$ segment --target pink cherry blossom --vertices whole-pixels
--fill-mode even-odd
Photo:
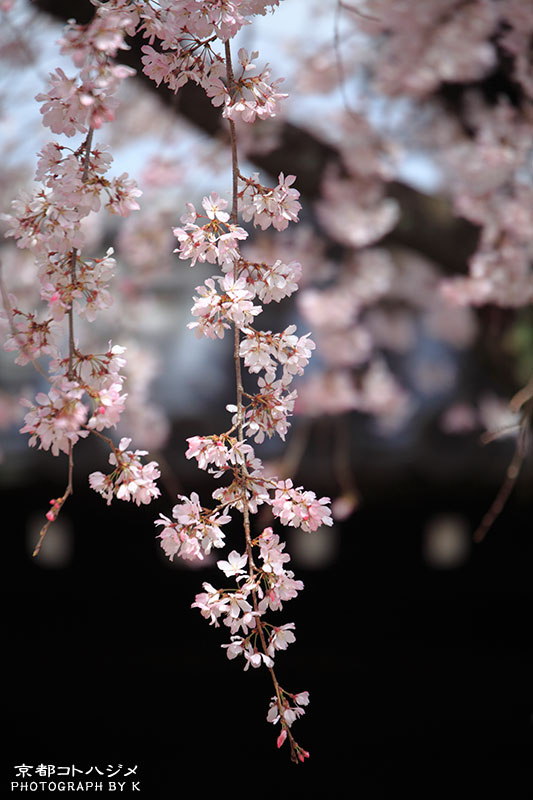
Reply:
[[[254,225],[264,230],[271,225],[278,230],[285,230],[290,221],[297,222],[301,205],[298,201],[299,192],[291,187],[296,179],[292,174],[286,177],[280,172],[278,179],[278,185],[270,190],[261,185],[256,174],[249,178],[241,178],[241,182],[244,186],[239,195],[239,208],[245,221],[253,221]]]
[[[223,560],[217,561],[217,566],[222,570],[227,577],[233,577],[245,575],[244,568],[248,560],[247,554],[241,555],[235,550],[228,555],[228,561]]]
[[[86,406],[80,401],[85,391],[76,383],[64,378],[56,381],[47,394],[41,392],[36,395],[37,406],[26,400],[22,401],[30,410],[25,417],[25,424],[20,432],[30,434],[29,445],[33,447],[39,442],[39,449],[51,450],[53,455],[57,456],[60,452],[69,453],[71,448],[79,439],[87,436],[89,431],[83,430],[88,411]]]
[[[302,491],[302,487],[294,489],[292,480],[278,481],[275,497],[272,503],[272,509],[274,514],[283,524],[301,528],[305,531],[315,531],[323,525],[329,526],[333,524],[330,508],[327,507],[330,502],[330,498],[324,497],[317,500],[316,495],[311,491]]]
[[[224,534],[220,526],[225,524],[232,519],[227,515],[201,508],[197,494],[193,492],[190,497],[180,496],[181,502],[175,505],[172,510],[174,522],[162,514],[155,524],[164,528],[159,535],[161,541],[161,545],[168,557],[172,560],[174,556],[178,555],[187,560],[203,559],[205,555],[210,553],[212,547],[219,548],[224,545]]]
[[[161,475],[155,460],[144,465],[140,458],[148,453],[142,450],[131,451],[127,449],[132,439],[124,437],[120,440],[119,446],[109,456],[109,463],[116,468],[108,475],[98,472],[92,473],[89,477],[90,486],[105,498],[109,506],[113,497],[127,501],[131,500],[138,505],[147,504],[160,495],[160,491],[155,482]]]

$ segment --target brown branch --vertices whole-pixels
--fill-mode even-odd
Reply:
[[[279,467],[276,471],[281,478],[293,478],[297,473],[302,461],[308,445],[311,432],[312,421],[309,417],[304,417],[300,420],[298,425],[294,427],[282,457],[279,463]]]
[[[365,13],[361,11],[355,7],[341,0],[338,0],[338,6],[357,15],[359,17],[365,20],[373,22],[382,22],[379,18]]]
[[[73,304],[72,302],[67,314],[68,322],[69,353],[68,358],[68,376],[71,381],[74,378],[73,371],[73,360],[75,353],[74,322]],[[94,131],[91,126],[88,131],[87,136],[81,148],[81,152],[83,156],[82,184],[87,181],[90,161],[90,155]],[[70,270],[71,285],[74,287],[77,278],[76,269],[76,265],[78,254],[78,249],[73,249],[71,253],[69,270]]]
[[[506,472],[506,476],[493,502],[473,535],[474,542],[479,543],[483,540],[499,515],[502,511],[513,489],[519,475],[524,460],[528,453],[531,436],[531,425],[533,418],[533,377],[528,383],[513,396],[510,402],[510,408],[513,413],[521,413],[518,435],[514,453]],[[498,434],[489,434],[481,438],[485,443],[496,439]]]
[[[333,458],[333,465],[336,478],[342,494],[349,496],[353,500],[354,508],[358,507],[360,500],[360,495],[358,490],[353,472],[351,460],[350,435],[350,430],[346,414],[336,418],[335,423],[335,434]]]
[[[482,542],[502,511],[514,487],[526,454],[524,438],[520,432],[517,442],[513,457],[507,469],[506,476],[493,502],[475,531],[473,535],[473,540],[476,544]]]

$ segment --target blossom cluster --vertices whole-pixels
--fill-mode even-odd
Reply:
[[[469,274],[444,278],[441,289],[448,302],[462,307],[493,305],[515,309],[531,303],[533,296],[531,202],[531,153],[533,84],[530,65],[530,43],[533,30],[533,8],[527,0],[449,0],[428,0],[421,15],[416,0],[367,0],[363,15],[346,15],[360,41],[355,66],[364,69],[374,90],[385,96],[407,100],[412,110],[412,118],[406,117],[403,125],[410,125],[422,107],[432,108],[426,119],[415,126],[414,146],[435,153],[442,183],[440,189],[450,197],[455,213],[481,230],[477,246],[469,258]],[[351,190],[358,202],[352,202],[351,224],[348,225],[350,181],[325,186],[325,201],[318,204],[319,215],[339,240],[365,247],[385,234],[398,219],[393,199],[383,197],[383,187],[370,177],[364,162],[384,161],[384,142],[376,142],[373,159],[362,159],[360,148],[352,148],[352,156],[343,157],[349,173],[360,178]],[[441,88],[451,83],[458,87],[461,99],[453,114],[442,100]],[[356,118],[357,133],[373,129],[367,118],[352,113],[348,125]],[[503,77],[502,87],[493,99],[487,90],[496,75]]]
[[[79,317],[91,322],[113,303],[110,285],[116,266],[112,247],[102,257],[86,258],[82,251],[85,241],[84,227],[86,218],[103,208],[124,218],[139,207],[137,200],[141,193],[127,173],[111,178],[107,175],[113,159],[107,147],[94,145],[94,130],[113,118],[118,102],[116,94],[122,80],[135,72],[113,61],[119,49],[127,48],[125,37],[135,31],[135,20],[128,3],[114,3],[99,7],[93,21],[86,27],[70,22],[60,43],[62,52],[72,57],[78,72],[71,78],[60,68],[49,76],[49,89],[35,98],[41,104],[42,122],[54,132],[70,139],[76,134],[83,134],[83,141],[77,146],[51,140],[39,153],[35,177],[38,188],[14,201],[6,235],[15,239],[17,246],[30,252],[35,260],[43,311],[23,311],[12,294],[5,309],[10,331],[4,349],[15,352],[18,364],[34,363],[45,376],[36,359],[47,356],[49,390],[38,392],[34,402],[22,401],[28,409],[21,432],[29,434],[29,444],[51,452],[55,456],[65,452],[69,457],[69,492],[72,488],[72,447],[93,432],[111,446],[110,462],[114,469],[108,477],[97,471],[89,477],[90,485],[110,502],[112,496],[144,504],[160,494],[155,483],[160,474],[155,462],[143,465],[141,459],[147,452],[126,450],[131,440],[123,437],[118,447],[101,432],[118,425],[128,395],[124,391],[124,347],[110,343],[105,353],[83,353],[76,335],[75,320]],[[54,520],[65,498],[46,515],[49,522]],[[68,352],[61,351],[61,341],[68,340]]]
[[[283,566],[288,559],[278,538],[269,527],[253,542],[251,517],[264,505],[283,524],[311,532],[333,524],[328,499],[268,475],[247,438],[253,437],[257,444],[277,433],[284,440],[297,395],[291,384],[294,378],[302,375],[315,346],[308,334],[298,335],[294,324],[280,332],[264,331],[255,326],[264,304],[280,301],[296,292],[303,271],[299,261],[258,261],[244,258],[239,247],[249,236],[237,218],[265,230],[271,226],[280,232],[297,220],[301,207],[294,175],[279,174],[276,187],[263,186],[257,174],[247,177],[239,171],[235,121],[251,122],[276,116],[279,102],[286,96],[279,91],[280,80],[271,80],[270,68],[257,69],[258,53],[239,49],[237,71],[232,68],[230,40],[250,15],[263,12],[272,2],[185,2],[159,5],[155,11],[149,3],[141,13],[142,26],[151,43],[143,47],[144,72],[158,84],[163,82],[175,91],[191,79],[199,84],[228,121],[232,143],[233,196],[231,203],[214,192],[202,199],[200,212],[191,202],[173,232],[178,244],[175,252],[192,267],[204,263],[215,265],[223,273],[210,276],[196,290],[189,327],[199,337],[222,340],[230,330],[233,334],[237,392],[236,402],[226,406],[231,415],[231,427],[222,434],[189,437],[186,455],[215,478],[229,478],[211,494],[216,504],[209,509],[201,505],[199,495],[179,496],[171,517],[161,514],[155,524],[163,529],[158,535],[168,558],[203,559],[212,549],[225,546],[224,526],[230,522],[234,511],[242,513],[246,547],[243,555],[233,549],[227,559],[217,563],[226,576],[236,578],[237,591],[217,589],[206,582],[194,605],[216,627],[221,618],[230,631],[230,642],[224,646],[230,659],[243,655],[246,669],[264,666],[271,671],[276,689],[277,719],[282,727],[278,747],[288,736],[293,760],[303,760],[305,756],[288,730],[307,702],[307,693],[285,694],[272,673],[276,653],[295,640],[293,622],[274,627],[263,618],[267,610],[277,610],[302,587]],[[257,391],[252,394],[243,390],[242,367],[257,378]],[[217,40],[225,45],[223,55],[217,48]]]
[[[422,13],[416,0],[366,0],[362,14],[346,12],[341,20],[346,27],[346,47],[342,47],[339,28],[334,82],[349,82],[357,69],[365,74],[371,93],[391,109],[403,109],[399,129],[375,123],[374,104],[361,102],[339,114],[335,131],[342,127],[344,136],[330,136],[340,158],[341,168],[327,169],[316,211],[322,226],[345,250],[337,292],[330,281],[323,291],[311,290],[302,299],[302,312],[315,331],[325,367],[321,375],[315,373],[301,393],[302,404],[309,413],[338,413],[352,409],[373,413],[382,427],[392,427],[406,418],[418,400],[415,394],[452,388],[455,367],[448,369],[423,362],[420,334],[455,349],[470,345],[483,318],[471,309],[492,306],[509,309],[506,320],[513,320],[533,299],[532,171],[531,144],[533,132],[530,46],[533,29],[533,6],[526,0],[426,0]],[[403,158],[423,154],[432,172],[429,191],[444,196],[454,213],[468,224],[460,229],[472,231],[472,243],[459,258],[427,245],[423,236],[412,238],[424,253],[433,250],[434,264],[427,259],[422,271],[418,252],[401,252],[402,230],[378,247],[377,242],[391,231],[399,220],[398,194],[391,198],[386,183],[395,177],[417,188],[418,171],[401,172]],[[419,363],[413,373],[413,387],[399,386],[379,348],[399,353],[411,352]],[[389,261],[389,270],[378,269],[354,290],[354,273],[359,272],[373,250],[380,261]],[[366,290],[382,276],[389,285],[370,301]],[[320,77],[316,59],[305,79],[310,86]],[[430,210],[428,216],[444,241],[448,234]],[[406,195],[404,207],[407,220],[414,207]],[[452,105],[446,99],[449,85],[455,86]],[[414,278],[418,271],[420,280],[408,280],[406,265]],[[381,384],[380,392],[367,390]]]
[[[278,260],[272,265],[248,261],[241,256],[234,238],[235,231],[242,231],[241,239],[247,234],[229,219],[226,201],[214,193],[202,200],[206,223],[198,225],[199,216],[191,203],[182,220],[184,227],[173,230],[180,244],[176,251],[181,259],[191,259],[191,265],[205,260],[222,266],[224,274],[207,279],[198,289],[191,312],[196,319],[188,325],[199,336],[223,338],[228,329],[236,329],[239,334],[238,356],[250,373],[258,375],[258,391],[237,405],[231,404],[227,408],[232,414],[232,432],[241,428],[243,433],[254,436],[257,444],[277,433],[283,440],[287,432],[297,393],[289,388],[294,377],[302,375],[315,346],[308,334],[297,336],[295,324],[278,333],[259,330],[252,324],[263,309],[252,301],[257,298],[279,301],[296,290],[302,266],[297,262],[287,265]],[[305,492],[266,476],[261,462],[250,445],[228,433],[219,436],[193,437],[188,440],[187,458],[196,458],[201,469],[209,468],[217,478],[228,472],[233,474],[233,482],[213,493],[223,508],[235,507],[242,511],[244,495],[251,513],[256,513],[257,506],[266,503],[283,523],[311,531],[323,524],[332,525],[327,497],[317,500],[313,492]],[[286,201],[286,190],[272,199],[270,208],[278,207],[273,219],[281,218],[280,204]],[[298,192],[291,188],[291,204],[299,209]],[[280,188],[292,184],[294,178],[280,176]],[[254,192],[258,196],[268,195],[268,190]],[[246,482],[242,481],[241,468],[246,470]],[[249,185],[258,186],[255,177]],[[232,239],[230,248],[224,236]]]
[[[174,228],[173,232],[179,243],[177,251],[181,259],[191,261],[191,267],[198,262],[216,263],[225,271],[231,270],[238,255],[239,242],[248,239],[248,232],[231,220],[227,208],[229,202],[215,192],[201,201],[205,214],[198,213],[193,203],[187,203],[188,211],[180,218],[183,226]],[[264,230],[271,225],[279,231],[285,230],[290,222],[297,222],[301,206],[298,200],[299,192],[291,187],[296,176],[280,173],[277,187],[262,187],[256,174],[247,179],[241,177],[242,189],[238,195],[238,206],[245,222],[250,222]],[[251,286],[259,279],[267,287],[277,284],[283,286],[299,278],[298,265],[293,267],[277,262],[269,268],[270,275],[261,279],[258,275],[248,275]]]
[[[211,552],[212,547],[220,548],[224,546],[225,535],[220,526],[232,520],[229,515],[213,510],[205,509],[201,507],[197,493],[193,492],[190,497],[180,496],[181,502],[172,508],[173,521],[161,513],[155,524],[163,526],[162,531],[159,535],[162,547],[166,555],[172,560],[176,555],[188,560],[202,559]]]
[[[161,495],[155,481],[160,477],[160,472],[155,461],[143,464],[140,457],[147,455],[147,451],[141,450],[131,451],[126,449],[132,440],[124,437],[109,455],[109,463],[115,467],[112,473],[105,475],[100,472],[95,472],[90,475],[89,480],[91,487],[105,498],[109,505],[114,495],[120,499],[134,502],[138,505],[150,503],[152,499]]]
[[[216,42],[228,42],[242,26],[250,21],[246,16],[265,12],[266,8],[278,3],[226,2],[222,3],[188,2],[167,7],[153,8],[147,3],[140,12],[141,28],[151,43],[142,47],[144,73],[158,84],[164,83],[175,93],[190,80],[201,86],[215,107],[223,107],[223,117],[251,123],[257,118],[266,119],[277,115],[279,102],[288,96],[278,90],[283,78],[273,80],[268,64],[259,71],[254,62],[259,52],[248,53],[244,47],[239,50],[240,74],[232,76],[232,87],[229,86],[224,56],[217,50]],[[156,50],[152,45],[155,39],[159,40],[160,50]]]
[[[220,620],[230,631],[230,642],[222,645],[228,658],[232,660],[242,656],[245,670],[264,666],[273,669],[277,652],[287,650],[288,646],[296,641],[295,626],[291,621],[277,626],[262,619],[265,612],[282,610],[284,603],[296,597],[303,588],[303,582],[296,579],[293,572],[285,567],[291,558],[284,550],[285,545],[269,526],[252,543],[252,554],[257,550],[256,558],[261,565],[257,566],[254,558],[250,559],[247,553],[241,554],[234,550],[228,556],[227,560],[218,560],[217,566],[227,578],[234,578],[236,585],[234,589],[216,588],[208,582],[203,583],[203,592],[197,594],[192,607],[197,608],[210,625],[220,627]],[[282,746],[294,721],[303,715],[309,702],[309,693],[304,691],[293,694],[287,692],[278,686],[278,693],[271,701],[266,720],[274,724],[280,723],[281,731],[277,739],[277,747]],[[297,759],[303,761],[309,754],[296,744],[295,748]]]
[[[257,556],[262,562],[262,567],[253,567],[251,576],[244,568],[248,565],[248,555],[232,551],[226,560],[217,561],[217,565],[227,578],[235,578],[237,586],[235,591],[223,589],[216,590],[208,583],[203,584],[204,592],[197,595],[193,604],[212,625],[218,628],[220,618],[231,631],[231,644],[222,645],[230,659],[242,654],[245,659],[245,670],[250,666],[259,666],[260,660],[254,659],[250,664],[250,654],[256,653],[252,641],[258,634],[256,622],[266,610],[277,611],[283,609],[283,603],[295,597],[303,588],[303,582],[295,579],[293,572],[284,566],[290,559],[289,555],[283,552],[285,546],[271,528],[266,528],[253,543],[254,549],[259,551]],[[269,626],[267,652],[263,661],[271,666],[277,650],[284,650],[295,640],[293,623],[288,623],[279,628]],[[256,602],[252,593],[257,594]]]
[[[504,307],[515,308],[531,304],[533,297],[533,273],[531,269],[531,256],[533,252],[533,190],[531,186],[531,136],[533,125],[530,114],[523,115],[502,98],[495,108],[480,109],[474,106],[469,109],[469,121],[476,136],[470,141],[458,143],[449,149],[447,160],[450,170],[450,190],[458,214],[480,227],[481,233],[477,249],[470,259],[468,276],[453,277],[443,282],[443,291],[452,302],[462,305],[470,304],[476,306],[492,303]]]
[[[256,118],[265,119],[276,116],[279,102],[288,96],[278,90],[279,85],[283,82],[283,78],[272,81],[270,69],[268,65],[256,75],[250,75],[250,72],[256,70],[256,65],[252,62],[260,54],[256,51],[250,54],[242,47],[239,51],[239,59],[241,71],[239,76],[234,76],[233,87],[229,88],[219,75],[212,76],[206,90],[214,106],[223,106],[223,117],[234,120],[239,119],[248,123],[254,122]]]
[[[299,200],[299,192],[291,187],[296,179],[293,175],[286,176],[281,172],[278,177],[278,185],[272,188],[261,185],[258,174],[254,174],[247,178],[240,175],[240,182],[243,188],[238,192],[239,208],[245,222],[253,221],[254,226],[259,226],[263,231],[271,225],[278,231],[285,230],[291,221],[298,222],[298,212],[302,209]]]
[[[244,516],[247,546],[244,555],[233,550],[226,561],[218,561],[219,568],[238,583],[236,591],[217,589],[207,582],[193,604],[216,627],[221,619],[230,632],[230,642],[224,646],[230,659],[243,655],[245,668],[274,667],[275,655],[295,640],[293,622],[274,627],[263,618],[266,611],[281,609],[284,601],[293,597],[303,586],[284,565],[288,558],[278,537],[269,527],[251,543],[249,516],[257,513],[259,506],[268,506],[279,523],[311,532],[333,523],[328,497],[317,498],[315,493],[269,475],[246,437],[253,437],[257,444],[277,433],[284,440],[298,392],[290,387],[294,377],[302,375],[315,346],[308,334],[297,336],[295,324],[278,333],[256,329],[255,322],[263,307],[253,301],[278,302],[296,291],[301,272],[300,263],[277,260],[272,264],[247,260],[240,253],[238,243],[248,235],[226,210],[228,202],[214,193],[202,200],[202,219],[191,203],[181,220],[184,226],[173,230],[180,246],[175,250],[183,261],[216,263],[224,274],[211,276],[197,290],[192,309],[194,320],[187,325],[200,337],[223,338],[228,331],[234,330],[236,369],[240,376],[240,363],[257,378],[257,391],[253,394],[245,393],[239,380],[237,402],[226,407],[232,416],[230,429],[223,434],[189,437],[186,456],[218,479],[228,475],[230,481],[212,492],[215,507],[203,508],[198,495],[182,496],[172,510],[172,519],[162,514],[155,524],[163,529],[159,534],[162,548],[170,559],[179,556],[187,560],[199,559],[225,544],[224,526],[231,521],[232,508]],[[272,224],[282,230],[299,211],[298,192],[290,187],[295,178],[280,176],[277,191],[261,187],[255,178],[244,185],[240,207],[262,227]],[[289,735],[293,760],[304,760],[305,754],[288,731],[294,720],[303,713],[308,694],[290,695],[278,687],[275,717],[270,709],[268,721],[282,721],[278,747]],[[262,567],[256,566],[253,549],[258,549],[257,562],[262,561]]]

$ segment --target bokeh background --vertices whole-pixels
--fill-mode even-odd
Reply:
[[[283,685],[311,692],[311,704],[295,736],[312,753],[308,764],[296,767],[275,746],[274,730],[264,721],[271,692],[268,676],[228,661],[219,646],[226,640],[189,607],[204,580],[216,582],[214,562],[198,569],[169,563],[156,540],[153,519],[170,510],[176,493],[210,495],[213,481],[184,458],[185,437],[224,430],[233,393],[232,358],[226,342],[200,342],[186,329],[194,287],[210,275],[176,260],[171,232],[189,199],[197,203],[214,188],[227,196],[230,184],[227,134],[218,112],[190,83],[175,97],[138,75],[126,85],[116,122],[101,138],[112,143],[116,175],[126,170],[138,179],[145,195],[141,212],[115,225],[95,218],[88,240],[98,254],[113,244],[119,260],[116,303],[95,330],[80,331],[90,343],[112,339],[128,346],[130,408],[119,435],[129,435],[163,464],[162,498],[138,510],[116,500],[110,507],[87,486],[87,473],[105,466],[107,455],[96,441],[79,443],[74,494],[47,536],[38,560],[30,556],[51,497],[62,494],[66,478],[66,460],[27,448],[18,397],[42,389],[29,367],[17,367],[10,352],[0,355],[0,414],[2,453],[0,484],[4,513],[5,728],[8,742],[2,779],[7,786],[16,764],[138,764],[143,797],[170,798],[201,793],[341,797],[448,796],[531,797],[532,692],[531,687],[531,463],[526,458],[510,499],[483,542],[474,545],[471,536],[494,499],[513,455],[520,416],[509,412],[509,398],[529,380],[533,337],[530,305],[492,302],[458,305],[447,302],[441,283],[466,276],[483,227],[459,212],[462,187],[447,174],[444,156],[475,141],[471,105],[483,103],[484,125],[503,98],[527,121],[530,104],[501,49],[484,71],[436,84],[417,96],[373,85],[376,67],[360,55],[384,40],[338,3],[285,0],[278,11],[244,30],[240,44],[259,51],[286,80],[286,111],[277,121],[239,130],[244,166],[272,186],[279,172],[296,174],[303,207],[300,226],[285,233],[251,235],[250,252],[299,259],[305,267],[301,300],[266,309],[264,326],[276,330],[294,321],[318,342],[286,445],[267,441],[259,455],[281,473],[335,501],[335,526],[310,535],[286,530],[293,567],[306,590],[283,610],[283,621],[295,621],[297,642],[276,660]],[[62,63],[55,43],[67,18],[90,19],[90,2],[19,2],[2,12],[0,118],[2,210],[32,178],[35,155],[47,137],[33,96],[45,86],[46,74]],[[6,241],[0,252],[6,285],[31,307],[36,292],[31,260]],[[141,40],[121,55],[139,70]],[[521,181],[531,189],[531,160],[526,160]],[[480,441],[485,431],[504,433],[487,445]],[[231,544],[239,549],[240,529],[234,523]],[[489,43],[502,33],[498,28],[485,34]],[[353,307],[338,305],[343,297],[352,297]]]

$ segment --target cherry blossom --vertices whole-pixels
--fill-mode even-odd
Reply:
[[[155,482],[161,476],[155,460],[146,464],[142,464],[141,457],[147,455],[147,451],[141,450],[131,451],[126,449],[132,440],[123,436],[118,446],[109,456],[109,463],[116,468],[112,473],[105,475],[100,472],[94,472],[89,477],[90,486],[105,498],[109,505],[114,495],[121,500],[134,501],[137,505],[150,503],[152,499],[160,495],[160,491]]]
[[[207,469],[210,464],[214,464],[218,468],[222,468],[228,465],[235,465],[244,464],[248,458],[253,457],[253,447],[230,437],[215,437],[217,436],[203,437],[196,436],[188,439],[189,448],[186,453],[187,458],[196,458],[200,469]]]
[[[245,329],[246,338],[242,340],[240,348],[240,355],[243,359],[245,365],[252,374],[264,370],[272,374],[276,369],[276,360],[282,367],[282,381],[284,385],[289,384],[295,375],[301,375],[311,356],[312,351],[315,347],[314,342],[309,339],[310,333],[300,337],[295,336],[296,326],[290,325],[282,332],[277,334],[249,329]]]
[[[85,391],[76,382],[70,381],[66,378],[57,379],[48,393],[40,392],[36,395],[37,406],[26,400],[20,401],[31,410],[25,415],[25,424],[20,432],[30,434],[29,445],[33,447],[39,442],[39,449],[50,450],[56,457],[60,451],[68,454],[71,448],[79,439],[88,436],[88,431],[82,429],[88,414],[87,407],[80,401]]]
[[[278,302],[291,295],[298,290],[298,284],[302,275],[302,265],[298,262],[292,261],[287,264],[278,259],[271,265],[264,263],[260,264],[247,261],[239,263],[239,275],[246,280],[247,286],[255,291],[256,295],[263,303]]]
[[[247,554],[241,555],[236,551],[232,551],[229,555],[227,561],[221,560],[217,562],[217,566],[225,573],[226,577],[241,576],[245,574],[243,567],[245,566],[248,560]]]
[[[273,628],[268,647],[268,652],[271,657],[274,657],[276,650],[286,650],[289,644],[293,643],[296,639],[293,630],[295,626],[294,623],[287,623],[281,626]]]
[[[212,547],[219,548],[224,546],[225,535],[220,526],[226,524],[231,520],[231,516],[201,508],[198,494],[193,492],[190,497],[180,496],[181,502],[175,505],[171,511],[175,522],[162,514],[155,524],[160,525],[163,529],[159,535],[163,549],[171,561],[176,554],[187,560],[203,559],[205,555],[210,553]]]
[[[311,491],[302,491],[302,487],[294,488],[291,478],[286,480],[278,482],[272,506],[273,513],[283,524],[301,528],[305,531],[316,531],[321,525],[332,526],[331,509],[327,507],[330,502],[330,498],[324,497],[317,500],[315,493]]]
[[[299,192],[291,187],[296,179],[293,175],[285,176],[281,172],[278,177],[278,185],[273,188],[265,188],[259,181],[258,174],[254,173],[250,178],[240,178],[243,187],[239,194],[239,208],[245,221],[253,221],[254,225],[264,230],[271,225],[277,230],[282,231],[288,227],[289,222],[297,222],[301,205],[298,200]]]
[[[13,333],[7,336],[4,346],[5,351],[19,351],[14,362],[23,366],[33,359],[37,359],[43,355],[55,356],[57,352],[57,346],[55,340],[56,325],[53,319],[46,319],[40,322],[36,321],[36,315],[32,312],[27,313],[16,308],[16,298],[11,294]]]
[[[232,273],[227,273],[224,277],[218,278],[219,292],[213,278],[207,279],[202,287],[197,287],[198,296],[194,298],[195,302],[191,313],[199,318],[198,322],[189,323],[188,327],[195,330],[197,336],[205,335],[209,338],[223,338],[225,331],[231,328],[231,323],[235,323],[240,328],[251,325],[255,316],[261,313],[261,306],[256,306],[251,302],[254,296],[252,292],[247,288],[244,277],[235,280]]]
[[[220,77],[214,77],[206,88],[206,92],[215,106],[224,106],[223,116],[232,120],[240,119],[248,123],[253,123],[256,118],[263,119],[276,116],[279,102],[289,96],[277,90],[284,79],[271,80],[271,72],[268,64],[258,75],[250,75],[251,71],[257,69],[253,61],[260,53],[254,52],[249,55],[243,47],[239,51],[239,61],[242,69],[239,76],[235,76],[231,93]]]
[[[191,266],[195,265],[197,261],[213,263],[218,263],[222,268],[227,267],[231,270],[238,255],[238,242],[247,238],[248,234],[243,228],[226,220],[221,219],[213,213],[212,206],[213,200],[204,196],[203,205],[208,208],[212,216],[207,213],[205,218],[209,221],[201,226],[196,221],[202,218],[191,203],[188,204],[188,212],[181,217],[183,228],[174,228],[173,232],[180,244],[176,251],[181,259],[191,260]],[[225,204],[221,206],[217,195],[218,208],[224,208]],[[217,212],[226,217],[226,212]]]

